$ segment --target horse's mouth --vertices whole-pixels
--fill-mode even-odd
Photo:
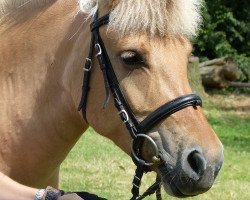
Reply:
[[[164,189],[168,194],[172,196],[181,198],[188,197],[188,195],[183,194],[177,186],[175,182],[176,176],[175,174],[174,176],[174,170],[168,169],[173,167],[169,167],[165,164],[161,164],[158,168],[159,173],[162,178],[162,184],[164,188]]]
[[[183,194],[178,188],[175,184],[176,183],[169,184],[168,186],[163,183],[164,188],[165,190],[169,190],[168,188],[172,189],[171,190],[169,193],[171,193],[169,194],[175,197],[183,198],[186,197],[190,197],[190,196]]]
[[[162,178],[162,184],[164,188],[165,191],[170,195],[175,197],[182,198],[194,196],[196,195],[190,194],[185,194],[179,189],[177,181],[176,181],[178,177],[177,172],[174,172],[174,170],[169,170],[165,171],[167,170],[165,169],[170,167],[166,167],[166,164],[162,164],[162,165],[158,167],[159,172]],[[163,168],[164,166],[164,170]]]
[[[189,178],[185,177],[181,169],[177,169],[177,168],[165,162],[160,165],[159,165],[157,169],[158,173],[161,177],[162,183],[163,186],[165,191],[170,195],[175,197],[182,198],[195,196],[205,192],[210,189],[212,185],[210,181],[206,183],[202,181],[202,178],[196,181],[193,180]]]

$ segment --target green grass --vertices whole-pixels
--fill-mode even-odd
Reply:
[[[61,168],[61,188],[68,191],[87,191],[93,193],[111,200],[115,199],[124,200],[128,200],[130,196],[131,182],[135,168],[130,158],[111,142],[95,133],[91,128],[82,137],[68,156]],[[194,200],[250,200],[250,117],[239,117],[234,114],[225,112],[221,112],[217,105],[209,105],[206,113],[210,122],[224,144],[225,152],[225,161],[219,177],[213,187],[208,192],[197,197],[188,198]],[[144,188],[154,182],[154,174],[152,173],[145,176],[142,184]],[[176,199],[165,194],[163,199]],[[156,198],[150,197],[151,200]]]

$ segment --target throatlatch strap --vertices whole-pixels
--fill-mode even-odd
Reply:
[[[86,111],[87,102],[89,89],[90,89],[89,85],[91,73],[92,63],[94,51],[94,36],[95,35],[91,34],[90,48],[88,56],[88,58],[86,58],[85,64],[83,69],[84,73],[83,78],[82,90],[82,94],[80,102],[78,107],[78,111],[81,111],[82,109],[82,114],[85,121],[87,122]],[[95,14],[94,20],[96,20],[98,16],[96,15]]]

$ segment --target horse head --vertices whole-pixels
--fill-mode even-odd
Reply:
[[[91,88],[88,94],[88,103],[86,107],[86,117],[90,125],[99,133],[111,139],[117,145],[131,156],[131,143],[133,139],[118,115],[115,105],[110,102],[102,109],[103,101],[108,94],[104,89],[105,83],[108,89],[119,83],[118,88],[124,96],[125,100],[134,116],[135,120],[142,124],[153,113],[160,117],[159,111],[170,105],[184,99],[178,98],[192,93],[187,77],[187,64],[192,48],[188,38],[196,32],[200,20],[199,11],[200,0],[182,1],[164,0],[142,1],[123,0],[113,1],[106,1],[83,1],[81,5],[84,11],[93,14],[98,10],[100,17],[110,13],[105,19],[93,24],[92,29],[94,40],[92,50],[101,57],[97,59],[92,59],[92,73],[90,83]],[[171,195],[179,197],[186,197],[196,195],[207,191],[213,184],[223,162],[223,146],[204,116],[200,104],[196,105],[192,103],[177,110],[170,106],[173,111],[166,117],[159,120],[145,131],[146,138],[140,139],[140,156],[148,163],[154,163],[150,168],[158,173],[161,178],[164,188]],[[112,65],[117,82],[107,81],[103,82],[103,78],[112,79],[103,69],[108,62],[107,58]],[[120,112],[125,123],[130,120],[125,112]],[[106,57],[101,58],[105,48]],[[102,38],[100,47],[97,38]],[[113,88],[112,93],[117,93]],[[158,163],[154,160],[159,158]]]

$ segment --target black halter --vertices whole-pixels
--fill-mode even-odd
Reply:
[[[106,106],[110,98],[110,91],[113,93],[114,103],[123,122],[126,126],[133,140],[132,147],[132,158],[137,167],[134,178],[132,192],[133,196],[130,200],[138,200],[143,199],[147,196],[156,193],[157,199],[161,199],[160,190],[160,186],[161,180],[158,178],[155,184],[152,185],[143,195],[139,196],[139,190],[143,173],[149,171],[149,167],[151,166],[160,160],[158,147],[152,138],[147,135],[147,132],[158,123],[162,120],[168,117],[174,113],[189,106],[201,106],[202,102],[200,97],[194,94],[191,94],[179,97],[161,106],[150,114],[141,122],[137,120],[125,98],[120,88],[117,78],[103,42],[99,33],[99,29],[100,27],[109,23],[109,14],[106,15],[98,19],[98,15],[96,13],[93,23],[90,25],[92,34],[89,54],[84,67],[84,74],[82,90],[82,96],[78,111],[82,110],[83,116],[86,121],[86,109],[89,87],[89,83],[91,72],[91,65],[95,52],[99,63],[100,68],[103,74],[104,81],[106,92],[106,98],[103,107]],[[151,143],[155,150],[154,162],[146,162],[141,155],[141,149],[143,140],[147,140]]]

